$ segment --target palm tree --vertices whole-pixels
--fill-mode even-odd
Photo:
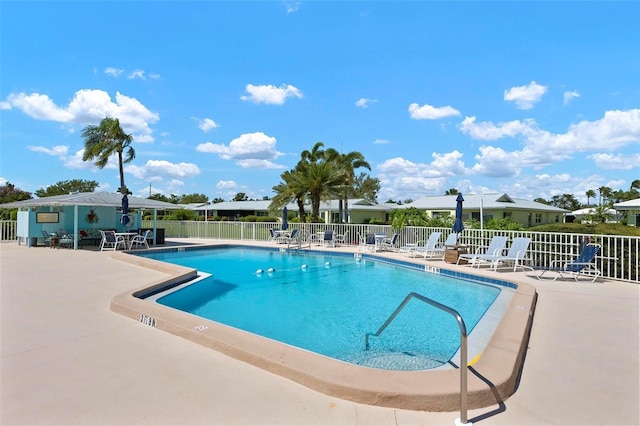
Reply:
[[[587,198],[587,207],[591,206],[590,205],[590,198],[595,198],[596,196],[596,194],[594,190],[590,189],[588,190],[587,190],[585,194]]]
[[[120,185],[118,192],[125,194],[129,193],[124,181],[124,175],[123,164],[131,162],[135,157],[135,151],[131,144],[133,140],[132,136],[125,133],[120,126],[119,119],[107,117],[102,120],[98,126],[92,125],[86,126],[81,134],[84,141],[84,146],[83,161],[95,160],[95,165],[102,170],[108,163],[110,157],[117,153],[119,165]]]
[[[300,217],[303,221],[306,215],[304,207],[305,198],[307,192],[306,188],[302,187],[300,183],[301,174],[296,173],[296,169],[284,172],[281,174],[282,182],[272,188],[276,194],[271,201],[268,209],[273,212],[280,210],[290,202],[295,201],[297,202]]]
[[[600,194],[600,204],[603,204],[611,194],[612,190],[610,187],[602,186],[598,188],[598,190]]]
[[[344,181],[340,188],[339,209],[339,220],[346,223],[348,219],[348,198],[354,191],[354,186],[356,182],[355,170],[361,167],[371,170],[369,163],[365,161],[362,153],[355,151],[343,154],[334,149],[327,149],[324,154],[325,160],[333,165],[342,176]]]
[[[311,215],[313,221],[319,221],[320,202],[330,199],[338,195],[339,191],[344,180],[340,173],[328,162],[322,161],[323,162],[305,164],[299,163],[296,173],[299,173],[298,177],[300,186],[307,189],[311,203],[312,210]]]
[[[456,195],[458,194],[458,190],[455,188],[451,188],[445,191],[445,195]]]

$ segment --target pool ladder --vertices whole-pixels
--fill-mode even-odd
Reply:
[[[459,325],[460,333],[460,419],[456,419],[456,425],[471,425],[467,421],[467,333],[466,326],[463,319],[459,313],[454,309],[414,292],[410,292],[403,301],[380,328],[376,333],[367,333],[365,336],[365,349],[370,350],[369,337],[371,336],[378,337],[405,307],[411,299],[415,298],[454,316]]]

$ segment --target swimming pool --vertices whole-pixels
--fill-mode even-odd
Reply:
[[[469,334],[502,291],[496,286],[485,285],[422,272],[404,267],[382,263],[366,258],[278,251],[253,248],[230,247],[195,251],[152,253],[141,256],[194,268],[211,276],[154,298],[160,304],[336,359],[369,367],[396,370],[418,370],[439,367],[449,363],[460,346],[460,332],[455,319],[448,314],[416,300],[409,304],[379,337],[372,338],[369,350],[365,350],[365,334],[375,332],[409,293],[415,292],[458,311],[464,320]]]
[[[198,276],[195,269],[118,251],[108,255],[113,259],[164,273],[165,277],[114,296],[109,307],[114,312],[139,322],[140,326],[169,333],[301,384],[317,391],[334,397],[366,404],[414,410],[441,411],[457,411],[461,406],[461,372],[458,353],[447,366],[426,370],[402,371],[367,367],[338,360],[187,313],[158,304],[153,298],[169,288],[175,288]],[[515,392],[526,351],[537,299],[536,287],[521,280],[515,281],[516,275],[478,272],[474,269],[437,262],[427,262],[392,253],[362,254],[363,259],[411,266],[429,272],[472,280],[505,288],[470,334],[468,340],[470,365],[474,366],[471,374],[467,374],[467,396],[468,408],[488,407],[500,403]],[[152,251],[199,252],[205,247],[255,246],[266,248],[264,243],[189,240],[184,246],[156,249]],[[346,249],[326,249],[332,254],[341,254],[353,258],[355,254]],[[501,310],[493,308],[502,304]],[[474,349],[474,339],[479,342]]]

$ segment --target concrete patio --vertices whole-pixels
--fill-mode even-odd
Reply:
[[[0,243],[0,322],[0,425],[178,425],[452,425],[459,412],[431,413],[370,406],[341,400],[314,391],[296,383],[185,340],[111,312],[108,305],[115,295],[164,278],[163,273],[112,259],[109,252],[61,250]],[[520,273],[482,271],[510,280],[534,284],[539,296],[519,389],[503,405],[469,411],[469,419],[476,425],[636,425],[640,423],[639,356],[640,286],[626,282],[540,281]],[[171,240],[171,244],[212,244],[211,240]],[[354,250],[346,247],[329,250]]]

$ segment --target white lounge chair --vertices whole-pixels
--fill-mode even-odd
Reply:
[[[497,256],[502,255],[506,245],[508,238],[504,236],[494,236],[490,242],[488,246],[480,246],[476,249],[475,253],[469,253],[459,254],[456,264],[460,264],[461,261],[464,260],[473,265],[476,261],[479,256]]]
[[[476,259],[477,267],[479,268],[481,263],[486,262],[490,262],[494,271],[497,271],[498,265],[506,263],[513,264],[513,271],[515,272],[518,266],[522,267],[531,242],[531,238],[521,237],[515,237],[506,255],[492,255],[486,254],[477,256]]]
[[[456,246],[457,242],[458,234],[452,231],[447,237],[447,238],[443,244],[436,243],[436,246],[432,249],[425,253],[425,258],[428,258],[432,260],[443,259],[446,248],[449,247]]]
[[[409,252],[409,257],[416,257],[421,256],[426,259],[428,256],[438,245],[439,240],[443,232],[435,231],[431,233],[426,241],[418,241],[416,246],[414,250]]]

